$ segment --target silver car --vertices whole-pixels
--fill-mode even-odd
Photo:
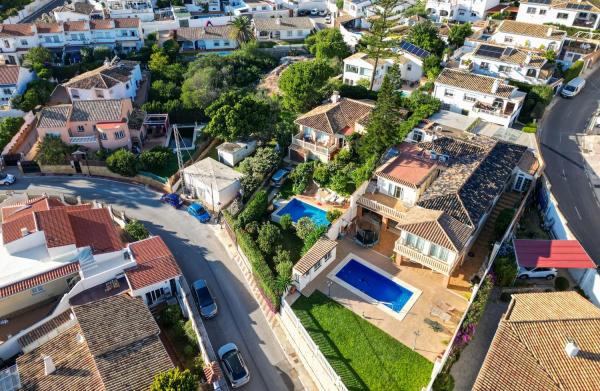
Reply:
[[[234,343],[228,343],[218,349],[218,355],[224,368],[225,374],[231,384],[232,388],[238,388],[246,384],[250,381],[250,374],[238,348]]]
[[[0,185],[9,185],[14,183],[16,179],[14,175],[6,173],[0,173]]]

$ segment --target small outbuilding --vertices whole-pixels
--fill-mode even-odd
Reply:
[[[256,150],[257,142],[253,140],[248,141],[225,142],[217,147],[218,155],[219,162],[223,163],[231,167],[233,167]]]
[[[186,189],[193,197],[201,200],[206,207],[214,211],[219,210],[227,205],[236,198],[240,190],[240,178],[244,175],[209,157],[206,158],[183,169],[183,177]]]

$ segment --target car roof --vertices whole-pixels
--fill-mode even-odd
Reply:
[[[192,285],[194,289],[202,288],[207,286],[206,280],[202,279],[198,279],[200,280],[196,280]]]
[[[204,209],[204,207],[201,203],[195,202],[190,205],[190,208],[193,208],[195,210]]]
[[[226,353],[232,350],[239,350],[235,344],[236,343],[231,342],[224,345],[219,348],[218,353],[219,357],[221,357]]]
[[[585,83],[585,81],[584,79],[580,77],[576,77],[567,83],[567,85],[576,86],[580,85],[584,83]]]

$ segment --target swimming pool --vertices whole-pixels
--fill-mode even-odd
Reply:
[[[344,287],[362,298],[380,306],[391,313],[399,319],[403,319],[408,311],[416,301],[421,292],[417,289],[394,277],[373,265],[351,254],[328,276],[333,280]]]
[[[290,215],[293,222],[296,223],[301,217],[308,217],[318,226],[324,225],[327,226],[330,224],[326,217],[326,211],[302,201],[297,198],[294,198],[273,213],[277,218],[273,220],[278,221],[280,217],[286,214]]]

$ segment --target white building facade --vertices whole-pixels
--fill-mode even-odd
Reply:
[[[520,2],[516,21],[536,24],[547,24],[549,23],[584,29],[597,30],[600,26],[600,8],[591,1],[583,0],[579,0],[571,2],[564,2],[555,0],[539,1],[526,0]]]
[[[472,22],[484,19],[487,10],[496,6],[500,3],[499,0],[428,0],[426,3],[426,10],[430,18],[437,22],[440,22],[444,20],[449,20],[461,22]]]

